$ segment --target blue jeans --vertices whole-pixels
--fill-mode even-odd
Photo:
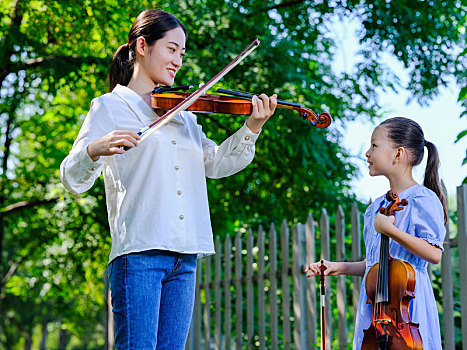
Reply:
[[[157,349],[184,350],[191,320],[195,295],[196,267],[197,254],[183,254],[160,250],[151,250],[119,256],[109,264],[109,274],[115,330],[116,349]]]

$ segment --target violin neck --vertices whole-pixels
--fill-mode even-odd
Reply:
[[[385,302],[389,302],[388,291],[389,264],[389,237],[381,233],[380,256],[378,270],[378,276],[376,293],[375,298],[375,303]]]

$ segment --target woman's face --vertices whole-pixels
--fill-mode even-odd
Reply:
[[[167,32],[164,37],[156,41],[152,46],[148,46],[148,55],[145,55],[141,63],[146,75],[153,81],[155,85],[159,84],[168,86],[172,86],[177,72],[182,67],[182,62],[185,52],[185,43],[186,39],[184,31],[179,27],[178,27]]]

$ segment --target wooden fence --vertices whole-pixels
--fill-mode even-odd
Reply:
[[[315,278],[307,279],[304,272],[305,263],[318,260],[315,249],[317,244],[321,245],[321,258],[331,259],[331,237],[335,237],[332,246],[337,261],[359,261],[363,259],[361,248],[362,229],[360,220],[361,215],[355,204],[351,212],[350,232],[346,232],[345,217],[340,206],[335,216],[335,224],[331,230],[329,216],[324,208],[317,223],[310,214],[305,225],[298,224],[289,229],[285,220],[278,232],[273,224],[265,231],[261,226],[255,236],[250,228],[245,234],[236,234],[233,243],[229,236],[222,242],[217,238],[215,242],[217,255],[198,260],[195,307],[186,350],[209,349],[320,349],[320,319],[317,282]],[[457,187],[457,232],[451,232],[448,224],[441,265],[442,296],[439,305],[444,350],[455,350],[455,336],[462,339],[462,349],[467,350],[467,322],[463,322],[455,328],[454,317],[453,274],[458,274],[460,286],[456,286],[460,296],[456,303],[456,310],[462,320],[467,320],[467,307],[461,308],[457,305],[467,305],[467,185]],[[325,332],[327,349],[352,349],[354,315],[358,305],[361,277],[326,277],[326,328]],[[113,349],[113,331],[111,307],[108,308],[106,349]],[[351,245],[351,252],[345,251],[347,237],[347,246]],[[347,300],[352,300],[352,305],[347,305]],[[111,303],[107,298],[107,307]],[[458,248],[458,254],[453,253]]]
[[[314,251],[317,244],[321,245],[321,258],[330,259],[332,247],[337,261],[358,261],[362,259],[361,245],[362,229],[360,219],[361,215],[355,204],[351,213],[351,232],[346,232],[344,213],[340,207],[335,215],[335,225],[331,228],[328,214],[324,209],[318,222],[310,215],[305,225],[298,224],[289,229],[285,220],[278,231],[273,224],[265,231],[261,226],[255,236],[250,228],[245,234],[237,234],[232,241],[229,236],[222,242],[216,238],[216,255],[199,260],[194,314],[186,349],[320,349],[320,318],[317,279],[313,278],[307,279],[304,272],[305,263],[319,260]],[[442,297],[439,304],[442,322],[443,350],[455,350],[455,331],[463,338],[462,350],[467,350],[467,321],[455,330],[454,321],[453,274],[459,271],[460,289],[460,305],[467,305],[467,184],[457,188],[457,213],[458,227],[457,232],[451,232],[448,224],[441,265]],[[325,332],[327,349],[352,349],[353,324],[359,297],[361,277],[326,277],[326,305],[333,305],[326,308],[326,328]],[[462,319],[467,320],[467,306],[460,310]],[[453,261],[452,250],[457,248],[459,261]],[[346,252],[345,238],[352,247],[351,252]],[[331,243],[331,237],[335,237],[335,245]],[[352,297],[347,299],[347,293],[351,293]],[[346,303],[352,299],[352,306]]]

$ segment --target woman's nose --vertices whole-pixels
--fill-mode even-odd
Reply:
[[[177,67],[181,67],[182,65],[182,57],[178,56],[175,56],[172,61],[172,64]]]

